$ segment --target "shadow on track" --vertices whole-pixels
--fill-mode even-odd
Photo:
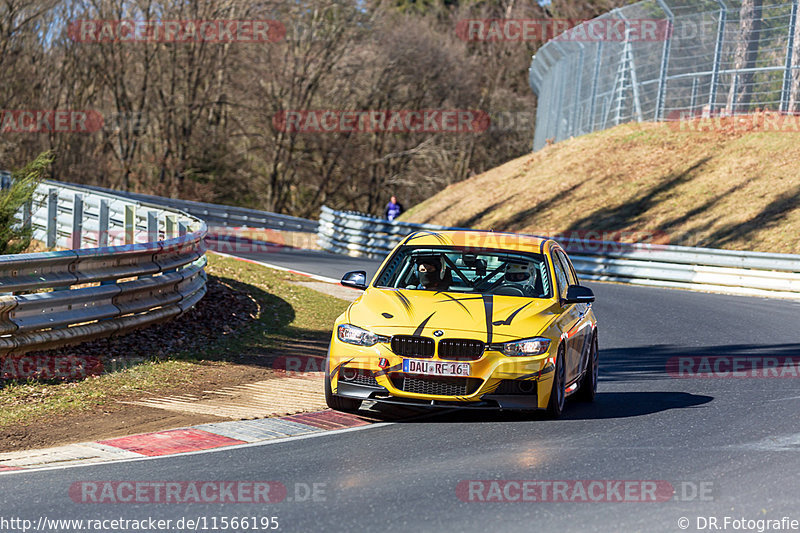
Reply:
[[[800,343],[786,344],[757,345],[751,344],[717,345],[713,346],[688,346],[662,345],[604,349],[600,349],[600,382],[617,382],[635,380],[669,379],[668,366],[671,360],[678,358],[711,357],[717,356],[758,358],[767,357],[800,357]]]
[[[699,407],[712,401],[714,397],[680,392],[661,391],[657,392],[605,392],[599,391],[594,402],[588,403],[569,401],[566,409],[560,420],[593,420],[634,417],[648,415],[674,409],[682,409]],[[422,423],[460,423],[505,422],[540,420],[548,420],[542,411],[532,412],[465,410],[416,408],[412,410],[404,407],[402,415],[390,406],[377,406],[371,414],[388,421]]]
[[[653,414],[674,409],[696,408],[712,401],[714,397],[683,392],[669,392],[665,391],[651,392],[603,392],[599,391],[594,402],[589,403],[570,402],[561,419],[570,420],[626,418]]]

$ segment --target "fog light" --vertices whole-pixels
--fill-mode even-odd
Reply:
[[[358,375],[358,370],[353,368],[343,367],[340,373],[341,377],[346,381],[352,381],[356,379]]]
[[[517,389],[522,393],[528,394],[534,392],[536,385],[536,381],[527,380],[525,381],[517,381]]]

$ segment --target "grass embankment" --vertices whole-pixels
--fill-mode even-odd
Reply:
[[[151,328],[132,333],[119,339],[142,345],[140,349],[132,348],[127,353],[103,354],[103,368],[129,367],[71,382],[7,382],[0,387],[0,431],[7,433],[16,426],[39,425],[65,417],[92,416],[98,412],[113,413],[115,409],[124,409],[117,402],[154,394],[175,394],[253,381],[272,373],[271,364],[277,348],[288,342],[318,351],[320,346],[327,346],[331,324],[349,303],[292,283],[305,278],[232,259],[209,254],[208,273],[233,293],[253,299],[253,316],[234,325],[220,324],[218,335],[211,331],[213,341],[199,345],[190,338],[179,343],[191,349],[176,349],[174,342],[163,349]],[[167,328],[157,335],[182,335],[180,322],[188,316],[155,328]],[[79,355],[82,350],[98,352],[98,347],[90,343],[69,349]],[[215,313],[214,309],[203,308],[204,300],[190,313]],[[101,341],[100,350],[115,346],[114,339]]]
[[[557,143],[452,186],[404,213],[402,220],[455,226],[541,234],[581,231],[627,232],[637,240],[707,247],[791,253],[800,253],[800,171],[800,133],[756,131],[719,127],[719,123],[689,127],[681,131],[679,125],[645,123],[622,126]]]

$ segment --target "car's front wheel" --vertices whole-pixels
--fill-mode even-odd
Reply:
[[[357,412],[361,405],[362,401],[350,398],[341,397],[332,393],[331,381],[327,371],[325,373],[325,396],[326,402],[329,408],[339,411],[351,413]]]
[[[560,417],[564,409],[566,393],[565,389],[566,373],[564,359],[564,348],[562,344],[558,350],[554,371],[553,383],[547,408],[547,413],[550,418],[556,418]]]

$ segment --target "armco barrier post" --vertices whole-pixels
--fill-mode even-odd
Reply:
[[[46,246],[49,248],[55,248],[57,244],[57,224],[58,202],[58,190],[55,188],[49,188],[47,196],[47,208],[48,212],[46,226]]]
[[[79,193],[74,194],[73,206],[72,229],[70,234],[71,236],[69,244],[70,248],[76,250],[81,248],[82,240],[83,212],[83,196]]]
[[[98,223],[98,238],[97,247],[104,247],[108,246],[109,230],[109,205],[107,199],[101,199],[99,206]]]
[[[156,211],[152,210],[147,210],[147,242],[154,242],[158,240],[158,215]]]
[[[165,239],[171,239],[177,236],[177,215],[167,215],[165,218]]]
[[[135,207],[132,205],[126,205],[124,212],[124,233],[125,245],[134,244],[136,218]]]
[[[32,225],[32,200],[29,200],[24,203],[22,207],[22,222],[23,228],[27,230],[31,229]]]

